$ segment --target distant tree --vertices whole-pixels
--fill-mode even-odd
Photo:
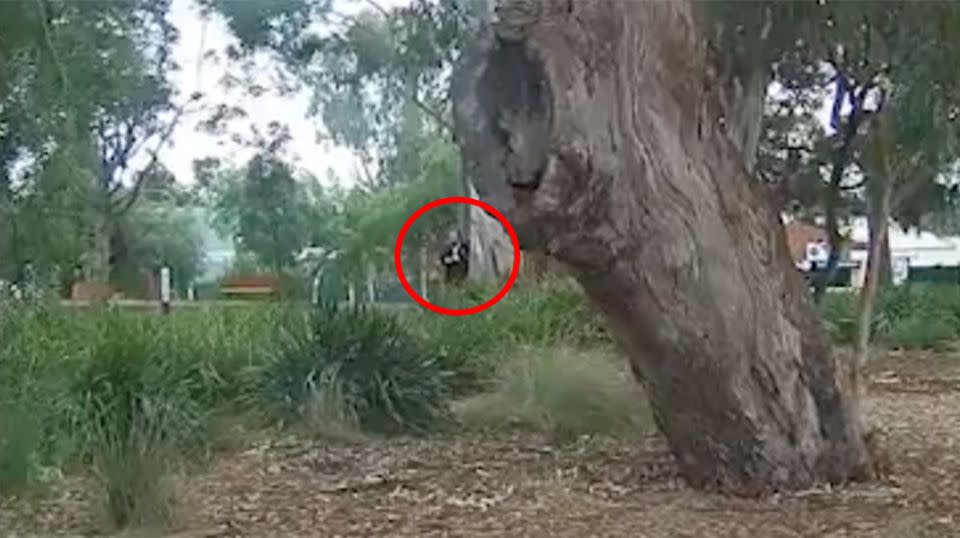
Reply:
[[[297,253],[308,244],[310,235],[309,224],[310,207],[304,185],[298,182],[289,166],[272,153],[266,152],[254,156],[241,171],[221,173],[212,185],[215,200],[216,220],[220,229],[227,231],[236,239],[240,248],[255,254],[262,263],[278,273],[293,266]]]
[[[4,22],[4,37],[0,42],[0,98],[3,102],[0,132],[3,170],[8,173],[12,162],[29,157],[37,170],[17,189],[23,193],[60,192],[40,182],[63,186],[67,182],[76,185],[71,189],[83,202],[68,207],[46,206],[86,234],[84,263],[89,278],[106,282],[110,276],[110,240],[126,212],[134,205],[147,178],[156,172],[157,152],[168,140],[187,105],[174,105],[175,96],[166,79],[175,66],[170,53],[177,34],[166,17],[170,0],[57,2],[22,0],[4,1],[0,17]]]
[[[145,201],[137,204],[127,213],[115,236],[113,249],[117,257],[115,264],[116,279],[134,289],[140,289],[145,282],[146,275],[153,274],[162,266],[170,267],[175,289],[183,295],[202,270],[203,258],[201,239],[198,235],[197,220],[190,207],[179,207],[169,201]]]

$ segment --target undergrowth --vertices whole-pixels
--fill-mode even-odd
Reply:
[[[182,469],[204,464],[216,451],[240,448],[259,432],[284,426],[327,439],[357,440],[372,435],[421,434],[445,429],[458,417],[467,427],[488,429],[527,428],[562,439],[584,434],[624,435],[650,426],[634,381],[598,349],[609,349],[611,341],[598,316],[585,305],[580,290],[568,281],[554,280],[514,288],[499,304],[479,314],[465,317],[441,316],[416,307],[391,314],[372,309],[334,311],[256,303],[244,307],[181,309],[162,317],[151,311],[92,309],[71,310],[47,304],[0,304],[0,494],[40,491],[67,472],[91,473],[97,480],[113,522],[121,526],[164,525],[173,518],[172,478]],[[873,324],[877,342],[894,347],[943,349],[960,337],[960,290],[948,286],[913,286],[885,290],[879,298]],[[856,296],[830,293],[820,306],[825,325],[838,344],[852,343],[856,328]],[[494,295],[491,289],[466,289],[447,297],[455,307],[476,304]]]
[[[922,285],[914,284],[884,289],[878,295],[871,322],[871,328],[873,341],[891,348],[945,350],[960,338],[960,286],[940,285]],[[825,296],[819,307],[826,328],[834,341],[842,346],[852,344],[856,338],[859,299],[855,292],[835,292]]]
[[[581,353],[571,350],[550,350],[525,349],[499,366],[492,391],[471,398],[463,402],[459,409],[460,418],[467,426],[484,429],[522,428],[541,432],[561,441],[588,434],[619,435],[641,432],[650,423],[635,381],[629,378],[611,357],[597,354]]]
[[[430,312],[419,311],[406,317],[407,324],[425,341],[427,346],[441,357],[454,373],[453,386],[456,393],[467,394],[484,390],[502,361],[519,347],[549,348],[559,345],[584,346],[606,346],[611,342],[597,314],[587,307],[580,291],[574,283],[565,279],[551,279],[542,282],[515,287],[500,303],[478,314],[462,317],[441,316]],[[459,294],[452,294],[447,298],[458,308],[477,305],[494,296],[497,290],[483,287],[468,288]]]
[[[448,370],[441,360],[420,344],[393,315],[375,310],[335,310],[323,308],[313,312],[307,329],[286,332],[275,353],[260,370],[259,394],[263,401],[271,403],[280,417],[297,420],[318,416],[332,416],[345,424],[359,424],[363,429],[377,433],[426,432],[445,423],[449,413]]]
[[[240,446],[261,427],[284,424],[330,438],[357,438],[366,434],[424,433],[450,425],[450,400],[487,389],[504,359],[520,346],[590,345],[607,341],[595,315],[586,308],[577,289],[565,281],[515,288],[503,301],[480,315],[449,318],[417,310],[391,315],[376,311],[310,312],[301,306],[254,303],[244,307],[179,309],[164,317],[152,310],[70,309],[46,302],[0,302],[0,494],[40,488],[67,472],[89,470],[98,478],[113,521],[119,525],[158,524],[171,518],[166,477],[186,464],[202,464],[216,451]],[[484,300],[493,290],[469,289],[452,298],[467,305]]]

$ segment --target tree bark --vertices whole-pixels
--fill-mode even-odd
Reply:
[[[835,159],[834,169],[827,187],[824,203],[825,209],[825,226],[827,237],[827,243],[829,251],[826,265],[819,275],[814,278],[814,290],[813,297],[816,304],[821,301],[828,287],[835,277],[839,264],[842,248],[842,238],[839,231],[839,220],[838,213],[841,202],[840,187],[839,181],[843,173],[838,171]]]
[[[108,211],[96,211],[92,216],[93,222],[91,232],[92,236],[90,247],[87,253],[85,267],[87,280],[100,284],[109,285],[111,275],[111,264],[110,260],[111,250],[111,240],[113,232],[113,224],[111,216]]]
[[[878,267],[877,278],[878,289],[881,289],[892,284],[892,260],[889,241],[889,222],[892,210],[892,193],[887,193],[887,189],[882,189],[884,192],[878,194],[879,198],[871,202],[868,211],[868,239],[869,245],[878,244],[878,252],[876,256],[876,263]],[[870,252],[868,250],[868,262]]]
[[[548,276],[549,272],[549,258],[541,251],[526,252],[523,258],[523,265],[521,268],[521,278],[528,281],[535,282],[539,282]]]
[[[524,247],[543,249],[569,266],[591,300],[601,309],[646,388],[657,420],[687,481],[694,486],[748,495],[870,477],[870,463],[856,406],[799,274],[792,265],[779,218],[758,183],[750,180],[742,150],[722,121],[732,109],[722,81],[712,80],[704,39],[694,22],[692,2],[583,2],[563,0],[501,0],[496,24],[467,51],[454,79],[455,124],[466,168],[481,196],[504,212],[514,225]]]
[[[872,180],[877,183],[879,199],[874,201],[870,210],[871,216],[871,226],[870,241],[865,271],[864,285],[861,290],[858,318],[857,338],[852,371],[853,386],[858,396],[863,394],[865,386],[861,380],[869,355],[869,347],[871,336],[872,317],[876,296],[881,286],[891,275],[889,264],[888,224],[891,205],[892,191],[889,178],[876,178]],[[886,265],[883,254],[885,245],[887,250]]]
[[[485,282],[503,282],[511,272],[513,261],[513,249],[512,242],[501,224],[493,217],[480,208],[469,205],[469,238],[470,242],[469,261],[469,272],[468,276],[471,280]],[[469,197],[478,198],[479,194],[471,184]]]
[[[419,292],[424,299],[428,299],[428,276],[429,272],[428,257],[426,247],[424,246],[419,249],[418,265],[420,285],[420,289]]]
[[[883,111],[875,117],[870,133],[870,150],[867,156],[873,172],[868,188],[869,198],[868,221],[870,241],[865,271],[864,285],[861,290],[858,319],[857,338],[852,371],[853,386],[858,396],[865,392],[865,385],[861,380],[869,355],[869,347],[871,336],[871,324],[876,295],[881,284],[891,277],[889,253],[889,221],[892,208],[893,189],[896,179],[888,157],[893,150],[889,112]]]

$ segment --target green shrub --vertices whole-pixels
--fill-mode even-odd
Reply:
[[[281,327],[303,324],[305,317],[298,309],[266,304],[243,307],[188,309],[177,312],[167,318],[150,317],[164,329],[160,337],[170,354],[195,370],[202,393],[201,400],[207,407],[236,407],[254,386],[256,369],[274,349],[276,337]]]
[[[61,461],[74,445],[64,427],[70,406],[66,375],[70,370],[70,359],[82,349],[82,340],[78,337],[89,323],[78,319],[70,319],[56,311],[41,307],[25,306],[0,312],[0,416],[0,466],[0,490],[21,490],[25,487],[37,486],[58,473]]]
[[[364,430],[378,433],[423,432],[445,423],[448,417],[448,372],[436,357],[426,353],[408,331],[391,315],[379,311],[358,309],[342,311],[318,308],[313,314],[307,330],[287,330],[275,355],[265,364],[260,373],[260,395],[282,418],[300,421],[308,414],[308,404],[316,404],[318,393],[342,407],[337,413],[354,418]]]
[[[871,321],[872,341],[885,345],[906,349],[943,349],[960,336],[960,288],[952,285],[937,285],[914,284],[883,289],[878,293]],[[829,293],[820,304],[820,312],[831,338],[838,344],[852,344],[856,339],[859,303],[859,296],[855,293]]]
[[[852,293],[840,292],[832,292],[824,295],[818,307],[825,328],[834,343],[848,345],[855,342],[858,322],[856,296]]]
[[[637,431],[650,421],[644,415],[643,399],[635,383],[619,369],[609,357],[583,354],[566,351],[526,350],[525,354],[503,364],[498,372],[492,392],[475,396],[463,402],[459,413],[463,422],[470,426],[484,428],[498,428],[521,427],[543,432],[561,440],[585,434],[617,435]]]
[[[37,481],[38,470],[36,464],[36,457],[41,452],[42,431],[28,405],[24,402],[0,401],[0,494],[18,493],[25,490]]]
[[[518,346],[551,347],[563,344],[574,345],[590,345],[605,344],[610,342],[599,317],[586,306],[582,293],[570,280],[554,279],[512,290],[502,301],[482,313],[461,317],[440,316],[431,312],[419,312],[405,319],[411,327],[454,373],[453,390],[458,394],[471,394],[483,389],[496,370],[502,356],[513,352]],[[486,287],[468,287],[453,303],[457,309],[478,304],[494,296],[496,290]]]
[[[946,316],[939,312],[917,312],[909,316],[898,320],[881,336],[881,340],[889,346],[905,349],[927,349],[941,351],[948,349],[951,343],[957,339],[957,324],[955,319],[951,319],[952,315]]]
[[[84,459],[89,461],[104,491],[111,520],[119,526],[165,526],[171,524],[173,496],[168,487],[170,474],[180,462],[181,456],[203,445],[203,414],[198,397],[202,392],[197,369],[186,361],[192,357],[177,355],[177,340],[170,338],[169,329],[155,318],[118,313],[101,315],[84,364],[80,365],[71,387],[76,403],[72,424],[74,437],[82,442]]]

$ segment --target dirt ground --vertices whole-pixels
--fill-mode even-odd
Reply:
[[[806,491],[759,501],[740,500],[690,491],[677,479],[676,470],[660,439],[653,437],[636,442],[588,439],[560,448],[528,435],[493,439],[479,437],[424,441],[399,440],[335,445],[291,439],[260,443],[219,461],[209,472],[180,479],[185,528],[177,537],[321,537],[426,536],[635,537],[872,537],[895,538],[960,537],[960,357],[890,355],[874,361],[867,420],[886,431],[884,446],[893,465],[891,476],[881,482],[836,490]],[[97,536],[89,489],[78,479],[41,503],[0,502],[0,537]]]

